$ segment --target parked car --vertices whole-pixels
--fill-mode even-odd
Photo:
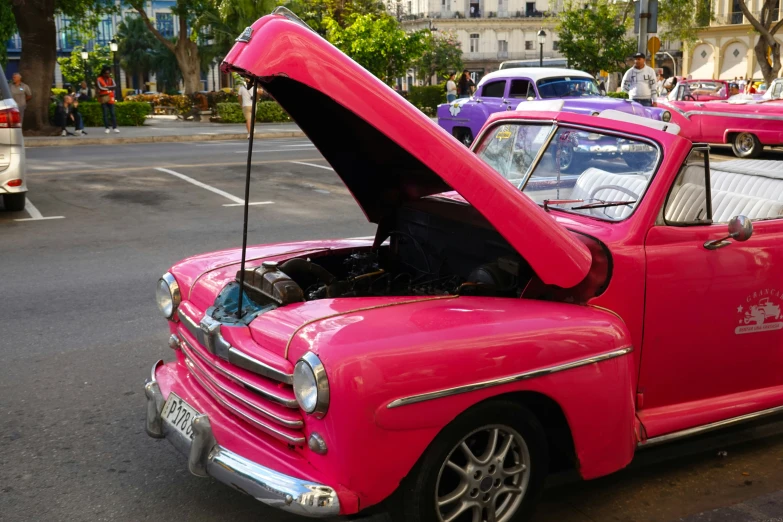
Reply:
[[[783,133],[781,133],[781,122],[783,122],[783,103],[775,99],[763,99],[761,95],[744,95],[740,94],[725,100],[714,100],[705,102],[667,99],[660,102],[659,106],[668,108],[672,114],[672,122],[677,124],[681,129],[681,135],[693,141],[715,144],[730,144],[735,155],[741,158],[755,158],[761,154],[764,146],[778,146],[783,144]]]
[[[20,113],[2,69],[0,66],[0,194],[2,194],[4,208],[9,211],[21,211],[25,207],[27,187],[25,180],[25,152],[21,126]]]
[[[157,303],[170,328],[171,361],[155,363],[146,386],[146,430],[152,437],[165,438],[186,455],[191,473],[214,478],[278,509],[315,517],[352,514],[386,502],[401,522],[520,520],[530,515],[549,470],[572,466],[587,480],[623,469],[641,449],[779,412],[783,404],[779,362],[783,321],[768,317],[763,324],[744,324],[745,309],[765,298],[778,307],[783,299],[778,268],[783,257],[783,180],[772,167],[732,165],[710,177],[707,148],[677,135],[675,126],[621,113],[590,115],[540,110],[491,115],[471,151],[306,26],[277,13],[261,19],[243,33],[225,59],[222,70],[252,77],[283,106],[332,166],[377,230],[373,240],[346,239],[301,241],[248,247],[244,277],[240,271],[241,248],[203,254],[176,263],[158,282]],[[558,163],[563,144],[595,134],[655,153],[656,160],[641,173],[617,158],[583,156],[577,174],[561,176]],[[237,305],[243,276],[244,307]]]
[[[695,101],[726,100],[730,98],[730,82],[722,80],[680,80],[673,91],[669,93],[669,98],[674,100]]]
[[[501,70],[485,75],[477,85],[476,94],[469,98],[461,98],[449,103],[439,105],[437,111],[438,124],[468,147],[491,114],[523,108],[526,101],[563,99],[565,103],[563,110],[583,114],[597,114],[605,110],[616,110],[667,122],[671,115],[667,110],[644,106],[629,100],[613,98],[601,95],[594,78],[587,73],[571,69],[530,67]]]

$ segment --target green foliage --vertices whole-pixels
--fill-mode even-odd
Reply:
[[[256,119],[257,122],[287,122],[292,121],[288,115],[277,102],[271,101],[257,102]],[[217,103],[217,112],[221,123],[244,123],[244,116],[241,107],[239,103]]]
[[[5,43],[17,32],[16,24],[10,2],[2,0],[0,0],[0,42],[4,43],[0,47],[0,63],[4,68],[7,64],[7,49]]]
[[[208,23],[215,42],[215,52],[225,54],[233,47],[236,37],[240,35],[245,28],[251,25],[258,19],[272,12],[276,6],[280,4],[280,0],[216,0],[217,9],[204,14],[203,22]]]
[[[698,39],[698,29],[709,25],[712,15],[709,0],[668,0],[659,3],[658,20],[659,28],[663,29],[659,35],[662,40],[669,40],[693,43]]]
[[[290,0],[283,3],[313,29],[324,36],[328,33],[327,20],[334,21],[340,28],[347,28],[353,16],[368,15],[378,17],[387,14],[386,7],[382,0]]]
[[[567,0],[559,19],[557,30],[560,37],[560,51],[569,61],[571,67],[595,74],[602,70],[610,72],[618,72],[625,69],[625,59],[634,53],[637,43],[626,35],[631,19],[625,17],[625,5],[612,3],[607,0],[593,0],[586,5],[574,0]]]
[[[139,16],[129,14],[118,26],[117,38],[119,42],[118,51],[121,64],[126,73],[132,76],[144,76],[153,70],[156,56],[156,39]]]
[[[422,39],[423,51],[419,58],[413,61],[412,66],[417,69],[419,79],[431,83],[432,78],[435,74],[440,78],[447,78],[449,73],[461,71],[463,67],[461,43],[454,32],[448,31],[438,32],[426,31]]]
[[[387,14],[378,15],[368,14],[360,15],[354,14],[349,18],[345,27],[341,26],[336,19],[328,18],[324,21],[327,28],[327,37],[330,42],[384,82],[389,83],[395,78],[403,75],[415,57],[420,55],[424,47],[424,32],[406,33],[397,20]]]
[[[606,96],[613,98],[626,99],[628,99],[628,93],[624,92],[607,92]]]
[[[144,124],[147,115],[151,112],[151,106],[147,103],[131,102],[119,102],[115,104],[115,108],[118,126],[140,126]],[[85,127],[103,127],[103,116],[101,104],[97,102],[84,102],[79,104],[78,109],[82,117]],[[51,104],[49,110],[49,117],[53,120],[56,108],[56,104]]]
[[[439,104],[446,103],[445,82],[438,85],[422,86],[415,86],[411,87],[408,97],[409,102],[430,116],[434,115]]]
[[[51,94],[59,99],[62,99],[67,93],[68,95],[68,90],[63,88],[52,88],[51,90]]]
[[[102,47],[96,44],[91,52],[89,52],[86,62],[81,59],[81,52],[84,48],[80,46],[74,48],[70,56],[58,58],[57,60],[61,69],[64,81],[75,87],[82,81],[94,82],[99,74],[102,67],[112,65],[112,61],[111,52],[108,46]],[[85,71],[85,62],[87,66],[87,71]]]

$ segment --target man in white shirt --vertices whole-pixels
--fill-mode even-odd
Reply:
[[[628,93],[630,99],[644,106],[655,106],[657,98],[656,85],[656,75],[654,70],[650,67],[646,65],[644,53],[637,53],[634,55],[635,65],[626,72],[623,78],[622,85],[622,90]]]
[[[244,83],[239,88],[238,96],[246,123],[246,126],[248,134],[247,138],[250,138],[252,112],[252,97],[255,96],[255,86],[249,91]],[[251,90],[253,91],[251,95]]]

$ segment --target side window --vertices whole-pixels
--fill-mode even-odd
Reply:
[[[509,98],[526,99],[531,96],[535,98],[535,93],[529,80],[512,80],[509,92]]]
[[[502,98],[504,94],[506,82],[505,80],[490,82],[483,86],[481,95],[484,97],[498,98]]]
[[[775,98],[779,98],[781,95],[781,91],[783,91],[783,82],[775,82],[773,88],[772,97]]]
[[[731,165],[735,162],[716,163],[711,166],[704,160],[708,152],[704,148],[694,147],[674,183],[667,198],[664,210],[664,221],[670,225],[701,225],[713,223],[728,223],[734,216],[744,216],[752,221],[775,219],[783,219],[783,178],[765,176],[756,169],[750,170]],[[705,173],[709,167],[709,191]]]

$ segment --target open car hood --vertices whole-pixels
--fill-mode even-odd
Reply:
[[[588,273],[592,257],[585,246],[528,198],[416,108],[305,25],[281,15],[274,14],[262,18],[244,32],[223,62],[222,69],[258,79],[260,84],[287,112],[319,150],[348,188],[370,221],[376,223],[402,205],[429,195],[455,190],[474,206],[527,261],[545,283],[567,288],[578,284]]]

